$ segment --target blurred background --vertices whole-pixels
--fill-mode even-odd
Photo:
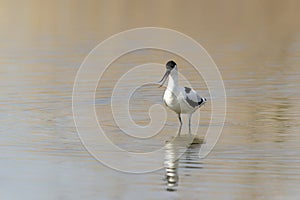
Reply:
[[[146,199],[198,199],[202,198],[223,199],[298,199],[300,192],[300,114],[300,25],[300,1],[294,0],[249,0],[241,1],[237,0],[185,1],[170,0],[156,1],[137,0],[119,1],[80,0],[46,1],[33,0],[19,1],[0,0],[0,144],[0,199],[138,199],[142,196]],[[201,44],[209,53],[219,68],[225,84],[228,102],[226,123],[220,140],[208,158],[201,160],[197,156],[198,147],[192,148],[179,160],[172,159],[179,149],[169,146],[166,152],[166,169],[147,174],[135,175],[117,172],[102,165],[91,157],[83,147],[77,135],[72,115],[72,91],[75,75],[84,58],[97,44],[114,34],[133,28],[147,26],[170,28],[188,35]],[[143,55],[163,62],[167,56],[164,53],[164,60],[156,57],[162,54],[147,51]],[[138,55],[133,55],[126,61],[134,65],[141,62]],[[115,126],[106,122],[116,140],[119,133]],[[169,129],[177,129],[176,115],[169,123]],[[107,106],[109,102],[109,98],[98,103],[100,117],[103,104]],[[209,118],[205,119],[200,123],[204,127],[208,126]],[[122,140],[123,146],[131,146],[131,142]],[[153,161],[145,160],[144,165],[151,165]],[[104,99],[105,94],[98,94],[99,99]],[[198,85],[197,89],[201,91],[206,89]],[[209,112],[209,106],[203,112]],[[137,113],[136,118],[142,120]],[[159,145],[165,142],[161,140]]]

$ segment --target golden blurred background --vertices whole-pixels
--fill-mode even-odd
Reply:
[[[0,198],[9,199],[32,199],[33,196],[45,199],[75,199],[79,198],[94,199],[123,199],[125,194],[128,199],[138,198],[142,196],[152,196],[156,199],[197,199],[201,198],[218,199],[295,199],[299,198],[300,175],[299,160],[300,96],[299,92],[300,84],[300,0],[294,0],[191,0],[187,1],[179,0],[111,0],[53,0],[49,1],[35,0],[0,0],[0,118],[1,122],[0,159],[0,175],[1,179]],[[112,35],[129,29],[149,26],[173,29],[192,37],[206,49],[218,66],[225,84],[228,104],[226,121],[222,135],[214,150],[207,159],[200,161],[196,158],[179,162],[180,182],[177,197],[163,192],[161,183],[164,172],[160,171],[139,176],[117,173],[99,164],[86,152],[77,136],[72,114],[72,90],[76,73],[85,56],[99,43]],[[177,127],[176,116],[169,127]],[[100,104],[106,104],[109,99],[99,99]],[[151,165],[155,160],[145,160],[145,165]],[[125,147],[133,144],[122,141]],[[15,186],[22,186],[17,193]],[[115,131],[116,141],[120,133]],[[114,126],[107,124],[114,130]],[[205,126],[205,121],[200,124]]]

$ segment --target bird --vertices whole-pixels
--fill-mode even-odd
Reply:
[[[168,78],[168,83],[163,96],[163,100],[166,106],[176,113],[177,113],[180,125],[179,130],[179,136],[182,127],[182,123],[181,114],[187,114],[189,122],[189,134],[191,134],[191,118],[193,113],[199,108],[207,102],[207,99],[203,97],[200,97],[194,89],[187,87],[183,87],[178,84],[178,68],[176,63],[172,59],[166,63],[166,71],[162,79],[158,83],[161,85],[158,87],[162,87]]]

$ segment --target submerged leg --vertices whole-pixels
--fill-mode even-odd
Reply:
[[[178,118],[180,123],[179,132],[179,136],[181,131],[182,125],[182,121],[181,116],[182,115],[178,114]]]
[[[192,114],[189,114],[188,119],[189,117],[189,134],[191,134],[191,120]]]

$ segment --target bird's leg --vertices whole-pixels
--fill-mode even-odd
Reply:
[[[178,118],[180,123],[179,132],[179,136],[181,131],[182,125],[182,121],[181,116],[182,115],[178,114]]]
[[[189,114],[188,119],[189,117],[189,134],[191,134],[191,120],[192,114]]]

